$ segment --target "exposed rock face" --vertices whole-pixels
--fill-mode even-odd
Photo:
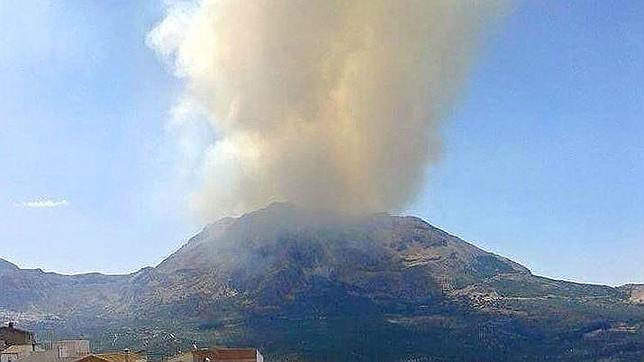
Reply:
[[[625,292],[628,297],[628,300],[633,303],[640,304],[644,304],[644,285],[640,284],[628,284],[619,288]]]
[[[124,276],[85,275],[65,276],[34,270],[21,270],[7,262],[0,262],[0,317],[20,316],[40,328],[83,331],[94,335],[99,346],[106,341],[101,328],[110,328],[110,334],[118,335],[125,325],[146,330],[115,340],[171,353],[194,340],[245,343],[262,346],[271,356],[331,360],[383,358],[389,360],[432,356],[444,358],[494,356],[501,352],[517,358],[547,358],[644,357],[644,307],[641,303],[641,286],[610,287],[565,282],[534,276],[526,268],[510,260],[482,250],[415,217],[401,217],[382,214],[358,217],[299,209],[289,204],[275,204],[239,218],[225,218],[208,226],[158,266]],[[190,335],[189,340],[167,339],[181,333]]]

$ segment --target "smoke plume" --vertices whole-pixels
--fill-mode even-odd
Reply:
[[[504,8],[501,0],[351,0],[222,0],[169,5],[165,19],[149,34],[148,42],[174,69],[176,75],[186,82],[183,102],[204,110],[216,137],[203,158],[203,184],[194,197],[195,205],[209,217],[236,214],[279,200],[309,207],[329,208],[352,213],[399,210],[411,201],[423,185],[427,167],[439,158],[441,145],[439,127],[463,83],[485,26]]]

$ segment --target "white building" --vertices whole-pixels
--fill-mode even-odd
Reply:
[[[255,348],[235,348],[213,347],[211,348],[195,349],[189,352],[182,353],[174,357],[170,358],[168,362],[263,362],[264,359],[261,353]]]
[[[91,353],[90,344],[88,340],[62,340],[52,343],[52,350],[57,352],[58,358],[83,357]]]

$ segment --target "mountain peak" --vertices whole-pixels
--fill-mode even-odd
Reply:
[[[508,273],[530,274],[526,268],[509,260],[484,251],[416,217],[410,216],[395,216],[383,213],[364,215],[349,215],[332,211],[298,207],[288,203],[272,203],[266,207],[235,218],[226,218],[209,225],[174,254],[162,262],[156,270],[164,274],[189,270],[203,272],[217,271],[220,281],[233,280],[237,282],[236,288],[249,295],[266,289],[257,285],[271,285],[280,290],[292,289],[291,285],[309,286],[315,280],[323,280],[334,285],[343,285],[363,291],[365,295],[386,295],[386,291],[393,295],[411,295],[412,289],[430,295],[437,295],[440,283],[448,281],[464,286],[491,276]]]
[[[0,258],[1,290],[0,313],[30,313],[30,319],[53,315],[70,333],[101,331],[95,338],[114,347],[112,338],[105,339],[102,331],[105,324],[146,335],[151,327],[161,331],[154,339],[137,342],[165,351],[181,347],[163,336],[188,332],[201,344],[214,344],[214,339],[265,346],[271,357],[292,356],[299,360],[416,360],[435,355],[442,359],[494,359],[501,355],[514,359],[560,359],[583,360],[615,355],[630,360],[641,360],[644,345],[641,338],[644,325],[644,287],[630,284],[619,288],[563,282],[532,275],[528,269],[508,259],[483,250],[416,217],[375,214],[358,216],[296,207],[287,203],[274,203],[236,218],[228,217],[211,224],[155,268],[146,268],[127,276],[80,275],[70,276],[21,270]],[[563,347],[557,349],[563,335],[566,339]],[[129,338],[119,346],[131,347]],[[607,342],[613,348],[605,354]],[[606,317],[597,317],[598,309]]]
[[[339,223],[353,222],[375,217],[387,217],[392,216],[385,212],[365,214],[354,214],[326,208],[307,207],[288,202],[272,202],[264,207],[247,213],[239,217],[240,220],[252,218],[270,218],[276,221],[281,221],[285,220],[296,221],[300,223],[305,222],[314,222],[317,224],[326,222]]]
[[[2,258],[0,258],[0,271],[11,270],[19,270],[19,267],[16,265]]]

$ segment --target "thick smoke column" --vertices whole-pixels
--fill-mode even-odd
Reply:
[[[440,153],[439,126],[467,75],[483,27],[503,9],[501,1],[449,0],[291,0],[253,1],[221,0],[171,6],[164,21],[150,33],[148,43],[174,65],[176,74],[187,82],[184,100],[205,110],[218,139],[205,156],[204,185],[194,198],[207,217],[235,214],[263,206],[272,200],[284,200],[309,207],[321,207],[356,213],[399,209],[412,200],[422,186],[427,166],[436,161]]]

